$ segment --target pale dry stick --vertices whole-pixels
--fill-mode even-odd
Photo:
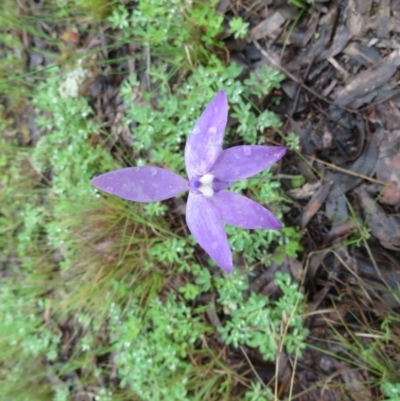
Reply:
[[[187,45],[185,43],[184,47],[187,58],[190,66],[193,68],[193,64],[191,58],[189,50]]]
[[[310,312],[308,312],[304,314],[305,318],[307,318],[311,316],[319,315],[323,315],[331,313],[336,312],[336,309],[334,308],[327,308],[325,309],[321,309]]]
[[[291,400],[293,395],[293,390],[295,374],[297,363],[298,358],[298,354],[296,351],[295,355],[295,359],[292,368],[292,372],[290,384],[289,396],[289,400]],[[289,326],[290,322],[293,317],[294,311],[297,310],[299,299],[299,297],[297,297],[296,304],[292,311],[285,328],[284,336],[286,336]],[[301,286],[304,285],[304,277],[306,276],[303,276]],[[280,347],[282,351],[283,344],[283,340],[280,346]]]
[[[353,332],[354,336],[364,338],[368,338],[379,339],[379,340],[384,338],[384,335],[375,334],[363,333],[357,332]]]
[[[347,71],[338,63],[334,57],[329,57],[328,60],[329,63],[343,75],[345,81],[347,81],[349,77],[349,75]]]
[[[274,401],[279,401],[278,396],[278,383],[279,363],[279,359],[278,354],[277,352],[276,362],[275,373],[275,377],[271,379],[270,383],[272,383],[272,380],[274,380]],[[274,340],[276,337],[276,335],[273,324],[272,326],[271,324],[271,331],[272,329]],[[281,344],[277,344],[278,353],[279,352],[281,352]]]
[[[322,91],[322,95],[325,97],[329,96],[329,95],[337,84],[338,83],[337,79],[334,78],[328,86]]]
[[[150,47],[149,42],[145,42],[145,46],[146,64],[146,73],[149,77],[150,74],[151,66],[151,64]]]
[[[150,88],[150,79],[151,61],[150,46],[148,41],[147,40],[144,44],[144,48],[145,62],[146,67],[144,76],[145,84],[148,87],[146,88]]]
[[[296,369],[298,360],[298,356],[299,356],[297,352],[296,351],[295,358],[292,369],[292,374],[290,383],[289,396],[289,401],[292,400],[294,383]]]
[[[313,160],[322,164],[334,170],[353,176],[360,178],[382,185],[386,187],[390,186],[390,183],[384,182],[374,178],[366,176],[362,174],[351,171],[324,161],[320,159],[316,158],[313,158]]]
[[[128,58],[128,65],[129,75],[131,75],[133,76],[136,70],[136,61],[134,57],[130,58]],[[130,43],[132,44],[129,44],[128,48],[131,55],[134,54],[135,50],[135,46],[134,43]]]

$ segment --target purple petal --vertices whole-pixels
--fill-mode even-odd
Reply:
[[[218,209],[221,215],[223,222],[235,226],[248,229],[268,229],[277,230],[282,228],[282,225],[278,219],[268,210],[259,204],[244,196],[228,191],[222,191],[213,195],[211,199]]]
[[[220,214],[217,208],[210,200],[201,194],[197,194],[190,192],[188,198],[186,213],[186,218],[187,224],[192,234],[199,244],[218,265],[227,273],[231,273],[233,267],[231,251],[228,243],[227,236],[222,223]]]
[[[164,200],[175,196],[187,190],[188,190],[188,181],[176,174],[168,170],[161,168],[149,166],[141,166],[121,169],[104,174],[94,178],[91,182],[94,186],[101,190],[125,199],[138,202],[151,202]]]
[[[222,151],[215,163],[209,172],[213,175],[221,180],[228,181],[235,181],[247,178],[256,174],[264,170],[283,157],[286,151],[285,147],[271,146],[254,146],[246,145],[244,146],[238,146]]]
[[[206,108],[197,122],[194,128],[187,139],[185,150],[185,160],[187,173],[190,178],[203,176],[211,167],[217,159],[220,153],[225,129],[227,121],[228,109],[227,97],[225,91],[220,91],[213,99]]]

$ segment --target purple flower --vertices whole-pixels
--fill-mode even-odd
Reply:
[[[128,200],[139,202],[153,202],[167,199],[189,190],[186,213],[186,221],[191,232],[200,245],[208,254],[225,272],[230,273],[233,267],[232,256],[223,223],[247,229],[278,229],[282,227],[280,221],[266,208],[244,196],[225,190],[235,181],[247,178],[261,172],[280,159],[286,152],[285,147],[271,146],[238,146],[222,151],[222,143],[228,115],[228,103],[225,91],[220,91],[205,109],[188,138],[184,152],[186,168],[189,181],[170,171],[163,168],[148,166],[126,168],[104,174],[93,179],[92,184],[101,190]]]

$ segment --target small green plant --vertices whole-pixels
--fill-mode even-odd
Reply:
[[[400,383],[392,384],[394,383],[387,382],[382,385],[381,389],[385,396],[389,398],[385,399],[388,401],[396,401],[400,399]]]
[[[295,353],[304,347],[304,341],[307,335],[307,330],[303,328],[301,314],[303,296],[299,293],[297,284],[292,283],[289,276],[277,273],[276,281],[283,294],[278,301],[273,302],[263,295],[251,293],[248,298],[244,298],[244,291],[248,289],[248,282],[244,276],[238,273],[232,275],[232,278],[216,279],[217,287],[219,291],[219,301],[231,318],[218,330],[225,342],[232,345],[236,348],[242,345],[258,348],[265,360],[274,360],[281,342],[288,353]],[[281,339],[282,327],[282,322],[287,328],[285,336]]]
[[[261,69],[254,71],[244,82],[249,88],[251,94],[259,96],[261,98],[267,95],[274,89],[280,89],[284,76],[282,73],[277,70],[270,69],[270,68],[264,65]]]
[[[151,300],[145,313],[136,305],[131,305],[122,320],[121,309],[116,305],[110,309],[110,323],[109,327],[111,340],[116,355],[119,375],[122,387],[128,387],[142,399],[147,399],[187,401],[194,399],[189,394],[187,387],[190,376],[191,365],[188,356],[188,351],[204,334],[207,328],[189,307],[183,303],[176,300],[171,293],[164,304],[156,299]]]
[[[315,0],[289,0],[289,2],[301,9],[301,10],[309,8],[312,3],[313,5],[313,1]]]
[[[124,7],[121,3],[111,12],[113,13],[109,16],[108,21],[110,22],[113,29],[121,29],[129,28],[129,13],[125,6]]]
[[[299,252],[301,252],[303,248],[301,244],[300,245],[301,233],[293,227],[284,227],[282,230],[282,234],[279,240],[279,244],[276,250],[275,257],[274,259],[276,263],[282,263],[285,257],[296,258]]]
[[[216,0],[206,3],[198,3],[161,0],[151,0],[149,1],[139,1],[137,6],[130,13],[122,3],[113,10],[109,20],[113,28],[122,30],[125,40],[140,40],[144,44],[151,43],[152,51],[158,54],[162,54],[167,57],[173,56],[175,62],[179,64],[185,63],[185,59],[189,56],[189,64],[208,56],[207,47],[218,44],[216,39],[222,28],[223,17],[209,10],[214,10],[217,4]]]
[[[262,387],[261,383],[259,382],[255,382],[257,383],[251,383],[252,389],[252,390],[246,392],[245,394],[244,401],[270,401],[274,400],[274,396],[270,388],[266,387]]]
[[[28,85],[21,77],[24,72],[24,62],[22,56],[18,57],[17,55],[23,53],[23,46],[17,38],[8,32],[0,32],[0,93],[7,93],[8,107],[10,111],[17,107],[21,107],[25,100],[24,96],[28,93]],[[0,23],[4,26],[2,22],[6,23],[7,18],[2,18],[0,15]],[[11,83],[13,78],[19,83],[16,85]]]
[[[2,335],[0,341],[0,356],[2,363],[0,370],[0,383],[2,390],[1,399],[12,399],[23,400],[18,393],[18,389],[27,390],[30,386],[30,382],[35,376],[37,380],[43,380],[46,375],[43,361],[54,362],[57,358],[59,345],[61,338],[57,331],[52,329],[51,325],[44,323],[43,314],[47,304],[44,300],[38,305],[35,299],[24,296],[24,291],[11,289],[10,283],[2,283],[0,291],[0,318],[2,322]],[[32,389],[31,400],[39,400],[51,392],[45,383]],[[32,362],[29,367],[25,365],[27,359]]]
[[[300,151],[300,139],[298,135],[291,131],[285,139],[286,141],[286,145],[290,150],[295,151]]]
[[[250,25],[248,22],[244,22],[242,18],[240,17],[233,17],[229,24],[230,26],[230,33],[233,34],[235,39],[242,39],[246,36],[248,29]]]

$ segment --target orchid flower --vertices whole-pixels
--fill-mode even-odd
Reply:
[[[285,147],[273,146],[236,146],[222,151],[222,143],[228,115],[228,103],[225,91],[220,91],[205,109],[188,138],[184,153],[188,180],[166,169],[152,166],[146,166],[125,168],[107,173],[94,178],[91,184],[103,191],[131,201],[140,202],[153,202],[167,199],[189,190],[186,212],[186,220],[190,231],[199,244],[216,263],[227,273],[231,273],[233,267],[232,256],[224,226],[224,223],[247,229],[271,229],[276,230],[282,227],[280,221],[266,208],[244,196],[226,190],[235,181],[247,178],[261,172],[280,159],[286,152]]]

